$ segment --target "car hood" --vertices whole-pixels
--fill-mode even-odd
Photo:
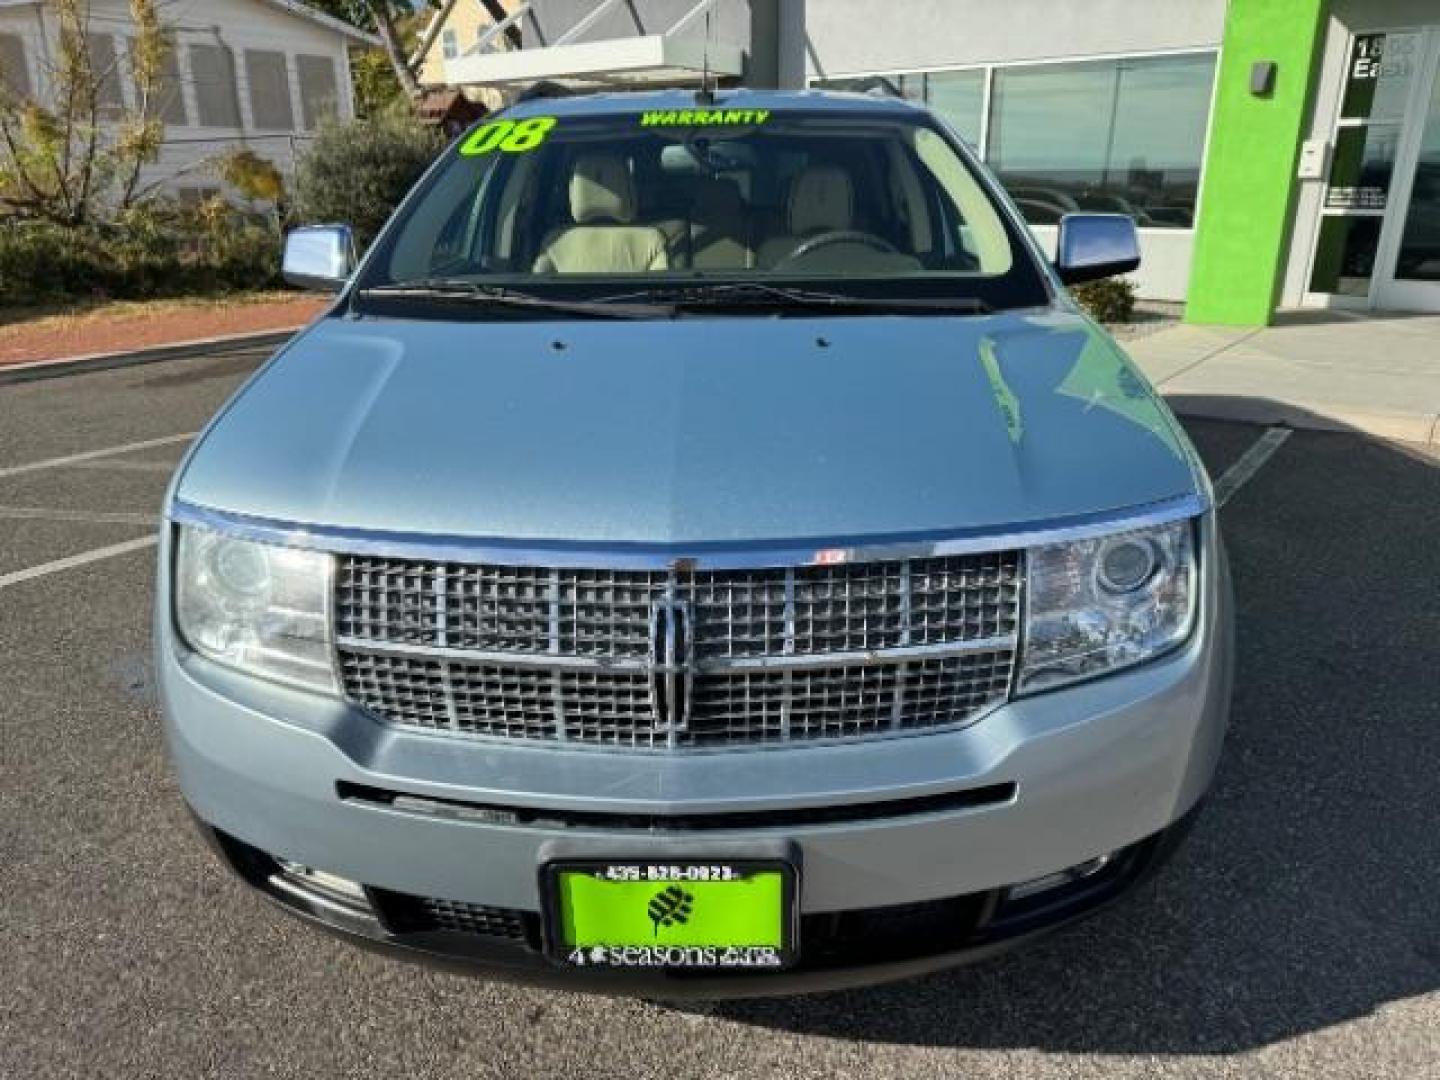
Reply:
[[[211,425],[176,486],[177,498],[192,506],[305,526],[522,542],[689,547],[757,542],[931,537],[1062,522],[1192,494],[1198,485],[1193,453],[1167,410],[1111,341],[1076,314],[1049,312],[978,317],[701,318],[661,321],[457,322],[327,318],[303,334],[244,389]]]

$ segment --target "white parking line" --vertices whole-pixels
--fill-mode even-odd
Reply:
[[[1224,506],[1248,481],[1252,479],[1292,434],[1292,429],[1274,427],[1269,429],[1253,444],[1242,455],[1214,484],[1214,495],[1217,508]]]
[[[41,520],[95,524],[130,524],[148,526],[158,525],[159,515],[136,513],[99,511],[95,512],[29,507],[20,507],[0,505],[0,519],[19,520]]]
[[[0,576],[0,589],[99,561],[141,550],[156,545],[159,537],[152,535],[85,552]]]
[[[134,461],[102,459],[96,460],[73,462],[61,467],[71,469],[143,473],[170,474],[174,472],[177,466],[174,462],[158,461]]]
[[[0,479],[40,470],[56,468],[106,457],[187,442],[195,438],[195,431],[152,439],[13,466],[0,467]]]

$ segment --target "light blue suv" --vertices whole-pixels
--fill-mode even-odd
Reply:
[[[356,267],[346,228],[299,229],[288,240],[285,272],[293,282],[338,291],[334,306],[261,370],[212,421],[178,472],[166,503],[155,641],[170,748],[186,800],[223,859],[249,884],[316,924],[399,954],[511,978],[648,996],[769,994],[893,979],[976,958],[1088,913],[1135,885],[1174,844],[1212,779],[1226,723],[1231,679],[1230,590],[1209,485],[1193,447],[1121,350],[1069,300],[1061,284],[1121,273],[1139,262],[1129,218],[1075,214],[1063,219],[1053,266],[985,170],[935,115],[903,101],[861,95],[669,92],[528,100],[466,133],[427,174]]]

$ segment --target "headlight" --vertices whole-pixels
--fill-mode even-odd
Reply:
[[[1027,616],[1019,690],[1033,691],[1078,681],[1144,661],[1174,647],[1188,636],[1195,614],[1197,581],[1192,522],[1184,522],[1069,543],[1038,547],[1028,551]]]
[[[314,690],[336,692],[330,626],[330,605],[333,559],[325,554],[235,539],[222,533],[186,527],[179,531],[175,578],[175,617],[179,631],[191,649],[211,659],[249,673]]]

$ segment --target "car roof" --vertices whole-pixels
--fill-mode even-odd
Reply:
[[[715,91],[713,102],[699,101],[695,90],[668,89],[656,91],[603,93],[536,97],[506,109],[503,115],[513,118],[535,115],[558,116],[589,116],[624,115],[645,111],[677,110],[740,109],[752,110],[863,113],[875,115],[908,115],[928,111],[923,107],[899,97],[817,90],[785,91],[746,89],[724,89]]]

